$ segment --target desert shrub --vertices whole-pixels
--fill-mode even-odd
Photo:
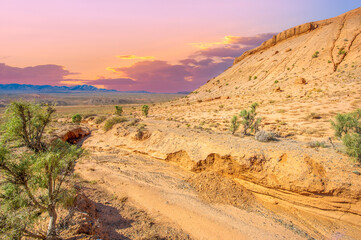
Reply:
[[[241,122],[243,126],[244,135],[247,135],[252,132],[256,133],[258,130],[261,120],[261,118],[256,118],[257,113],[256,112],[256,108],[258,107],[258,103],[253,103],[248,111],[246,110],[245,109],[240,112],[240,116],[242,117],[242,121]]]
[[[117,117],[113,117],[111,118],[106,120],[103,128],[104,128],[105,131],[109,131],[115,124],[121,123],[126,121],[126,119],[125,118]]]
[[[279,83],[279,81],[277,80],[275,80],[274,83],[275,84]]]
[[[352,133],[350,134],[346,134],[342,139],[342,141],[344,145],[346,148],[346,153],[350,156],[361,162],[361,134],[359,133]]]
[[[1,178],[0,185],[0,239],[21,239],[24,237],[29,237],[33,239],[58,239],[57,234],[57,207],[61,204],[68,205],[74,191],[63,188],[64,183],[73,169],[75,161],[81,154],[81,149],[60,140],[53,141],[51,144],[45,144],[41,133],[46,129],[55,110],[51,107],[21,102],[13,102],[7,110],[7,114],[4,127],[10,131],[8,133],[17,133],[24,134],[18,139],[29,149],[20,153],[19,149],[9,148],[9,139],[4,143],[0,144],[0,174]],[[34,224],[41,218],[43,213],[47,213],[49,220],[48,228],[46,233],[38,232],[34,232]]]
[[[311,113],[306,117],[309,119],[321,119],[322,118],[320,114],[318,113],[313,112]]]
[[[267,142],[271,141],[275,139],[275,134],[271,132],[266,132],[268,131],[260,130],[262,131],[258,131],[255,135],[255,139],[258,141],[263,142]]]
[[[149,106],[147,105],[143,105],[142,108],[142,112],[145,117],[147,117],[149,112]]]
[[[313,140],[315,141],[310,141],[307,145],[311,148],[318,148],[322,147],[320,148],[325,148],[327,147],[325,141],[321,141]]]
[[[96,124],[100,124],[104,122],[106,119],[106,117],[104,116],[100,116],[96,118],[95,121]]]
[[[82,116],[80,114],[76,114],[72,116],[72,122],[76,124],[80,124],[82,119]]]
[[[240,125],[240,121],[239,123],[238,118],[237,116],[233,116],[231,120],[230,130],[233,136],[238,129]]]
[[[353,112],[344,114],[337,114],[335,121],[331,121],[332,128],[334,129],[335,136],[340,139],[341,139],[346,149],[346,153],[350,156],[355,158],[356,160],[361,161],[361,121],[360,123],[361,115],[361,108]]]
[[[344,48],[341,48],[338,53],[338,55],[342,55],[346,54],[346,52]]]
[[[319,51],[316,51],[312,56],[312,58],[317,58],[319,55]]]
[[[123,112],[123,108],[120,106],[115,106],[116,111],[115,114],[121,116]]]

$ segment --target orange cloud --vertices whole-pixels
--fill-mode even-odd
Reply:
[[[152,56],[144,56],[128,55],[118,55],[120,56],[115,56],[118,58],[124,60],[132,60],[136,59],[145,60],[150,60],[156,58]]]
[[[221,45],[237,44],[251,46],[255,46],[259,45],[264,41],[272,37],[275,33],[267,33],[263,34],[258,34],[255,36],[250,37],[234,36],[230,35],[223,38],[222,41],[217,42],[205,43],[190,43],[190,45],[202,49],[202,50],[210,48],[214,46]]]

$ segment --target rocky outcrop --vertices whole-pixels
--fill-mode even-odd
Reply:
[[[89,128],[83,126],[79,127],[81,126],[68,125],[70,126],[65,126],[57,131],[51,138],[51,141],[54,141],[56,139],[60,139],[65,142],[68,142],[72,144],[76,144],[87,136],[90,135],[91,132]]]

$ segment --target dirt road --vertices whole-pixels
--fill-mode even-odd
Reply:
[[[76,166],[76,172],[84,179],[97,184],[118,198],[127,197],[136,207],[145,211],[158,223],[170,224],[176,228],[181,229],[195,239],[303,239],[305,236],[289,229],[277,222],[272,215],[269,215],[256,207],[247,209],[242,209],[227,205],[208,203],[201,200],[193,189],[185,180],[189,178],[194,174],[169,163],[141,154],[135,153],[121,147],[113,148],[97,150],[89,150],[89,154],[78,162]],[[114,231],[122,231],[122,228]]]

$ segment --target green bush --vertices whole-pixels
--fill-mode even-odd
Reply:
[[[113,117],[107,120],[106,121],[104,125],[104,129],[105,131],[109,131],[114,125],[122,122],[125,122],[126,120],[125,118],[117,117]]]
[[[239,123],[238,118],[237,116],[233,116],[231,120],[230,130],[233,136],[238,129],[240,125],[240,121]]]
[[[142,111],[144,116],[147,117],[149,112],[149,106],[147,105],[143,105],[142,107]]]
[[[256,118],[257,113],[256,112],[256,108],[258,107],[258,103],[253,103],[251,106],[249,111],[245,110],[245,109],[240,112],[240,116],[242,117],[242,121],[241,122],[243,126],[244,130],[244,135],[247,135],[252,132],[256,133],[258,130],[261,120],[261,118]]]
[[[115,106],[116,111],[115,114],[121,116],[123,112],[123,108],[120,106]]]
[[[319,55],[319,51],[316,51],[312,56],[312,58],[317,58]]]
[[[5,121],[5,127],[10,135],[15,133],[22,134],[19,139],[28,149],[24,151],[20,151],[16,148],[12,148],[9,144],[13,139],[9,139],[0,145],[0,174],[1,178],[0,185],[0,239],[23,239],[23,237],[29,237],[33,239],[58,239],[58,220],[57,207],[61,204],[68,207],[72,200],[74,191],[63,187],[64,183],[72,172],[76,159],[78,159],[82,152],[77,146],[72,146],[67,143],[60,140],[56,140],[49,144],[44,144],[42,132],[46,129],[55,110],[50,107],[43,107],[39,105],[22,102],[13,102],[7,110]],[[34,231],[34,225],[38,222],[39,218],[43,218],[43,213],[47,213],[49,220],[47,232]]]
[[[341,139],[346,149],[346,153],[350,156],[361,162],[361,121],[360,123],[361,115],[361,108],[353,112],[344,114],[337,114],[335,121],[331,121],[332,128],[334,129],[335,135],[337,138]]]
[[[72,116],[72,122],[76,124],[80,124],[82,120],[82,116],[80,114],[76,114]]]

